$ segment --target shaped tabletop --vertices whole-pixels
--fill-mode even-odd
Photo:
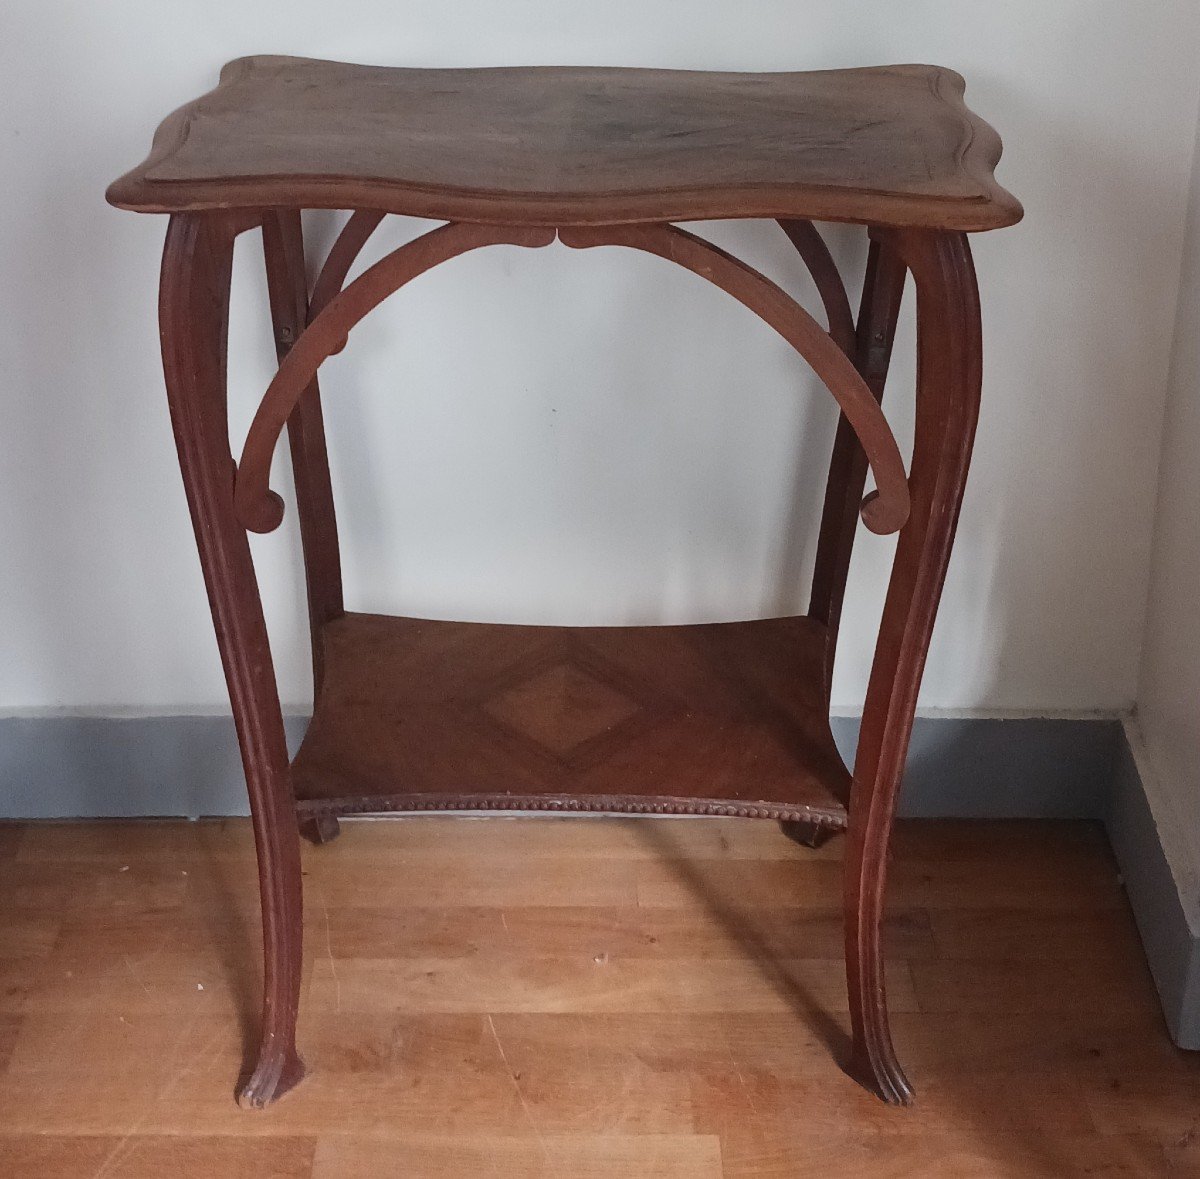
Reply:
[[[116,206],[147,212],[274,206],[369,208],[438,219],[556,225],[742,217],[794,217],[970,231],[1001,227],[1019,221],[1022,207],[991,176],[1001,151],[998,135],[963,105],[963,78],[948,69],[918,65],[797,73],[742,73],[571,67],[436,69],[372,67],[290,57],[258,56],[235,60],[223,69],[217,88],[173,113],[159,127],[149,159],[109,187],[108,198]]]

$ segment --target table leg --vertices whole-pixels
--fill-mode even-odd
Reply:
[[[853,1031],[852,1073],[890,1103],[908,1103],[913,1092],[896,1058],[888,1024],[880,938],[888,845],[928,646],[953,542],[978,416],[981,379],[981,328],[978,295],[969,245],[964,234],[906,230],[889,232],[885,240],[913,273],[917,292],[918,364],[915,439],[910,479],[911,515],[900,535],[870,680],[854,769],[845,864],[845,903],[848,982]]]
[[[824,304],[830,335],[852,360],[878,403],[882,401],[906,271],[894,252],[878,241],[871,241],[857,326],[839,272],[820,232],[809,221],[783,221],[779,222],[807,266]],[[829,700],[838,629],[868,467],[866,453],[844,413],[839,418],[827,481],[808,613],[826,626],[824,686],[827,705]],[[799,822],[781,822],[782,833],[801,846],[817,849],[835,833],[829,829]]]
[[[344,613],[339,544],[318,380],[315,375],[300,396],[287,424],[306,579],[315,696],[320,693],[323,670],[323,626]],[[262,228],[264,255],[277,356],[281,363],[308,324],[309,302],[301,217],[299,210],[281,210],[264,213]],[[325,816],[320,819],[300,819],[299,833],[315,844],[324,844],[337,837],[340,829],[336,816]]]
[[[820,529],[808,613],[827,627],[826,690],[828,696],[841,613],[868,465],[862,445],[844,414],[839,419],[830,466]],[[877,402],[882,400],[906,274],[905,265],[885,241],[871,241],[853,348],[854,363]]]
[[[315,375],[300,396],[287,424],[297,501],[297,511],[303,547],[313,651],[315,689],[319,692],[321,673],[320,627],[344,614],[339,544],[318,381]],[[278,360],[283,360],[308,323],[308,293],[301,220],[298,210],[268,212],[263,219],[263,244]]]
[[[300,858],[282,717],[256,577],[245,531],[233,513],[234,466],[228,439],[226,395],[226,350],[232,246],[240,225],[220,215],[176,214],[170,220],[163,260],[160,297],[160,326],[167,391],[179,459],[237,729],[251,805],[258,858],[264,946],[264,982],[261,1037],[255,1067],[238,1094],[240,1103],[248,1107],[264,1106],[298,1083],[304,1070],[295,1048],[295,1029],[301,974],[302,904]]]

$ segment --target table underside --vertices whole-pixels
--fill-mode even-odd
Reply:
[[[321,634],[324,672],[310,727],[293,763],[293,783],[300,815],[463,809],[731,815],[803,821],[834,828],[845,827],[850,778],[829,730],[824,673],[827,631],[814,619],[799,617],[730,623],[653,627],[552,627],[449,622],[349,613],[325,625]]]

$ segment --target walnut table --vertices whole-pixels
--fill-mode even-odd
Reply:
[[[960,76],[928,65],[772,75],[599,68],[395,69],[259,56],[228,64],[217,87],[162,122],[147,161],[112,185],[107,198],[122,209],[170,214],[161,277],[161,338],[171,419],[242,751],[257,840],[264,931],[265,985],[260,1047],[241,1102],[261,1107],[298,1083],[304,1070],[294,1043],[301,968],[301,879],[298,833],[327,842],[340,814],[461,808],[720,815],[777,820],[804,843],[844,829],[846,953],[853,1034],[850,1072],[891,1103],[912,1098],[890,1039],[879,941],[887,850],[919,685],[958,516],[980,399],[980,313],[967,233],[1015,224],[1022,209],[993,179],[999,137],[964,107]],[[818,374],[840,407],[807,616],[693,626],[566,628],[438,622],[346,612],[316,371],[374,306],[439,262],[492,243],[541,248],[557,241],[576,249],[618,245],[659,256],[720,287],[770,324]],[[284,511],[267,478],[283,428],[288,430],[306,572],[315,680],[315,715],[297,756],[290,761],[247,531],[270,532]],[[829,732],[829,682],[854,532],[860,514],[870,530],[900,533],[852,772],[843,764]],[[237,234],[261,230],[279,363],[234,465],[227,425],[225,375],[231,256]],[[770,279],[677,224],[714,218],[772,218],[809,268],[824,306],[824,328]],[[880,405],[906,274],[916,286],[918,337],[915,440],[908,472]],[[871,241],[858,318],[814,220],[863,224]],[[376,226],[391,213],[444,221],[347,282],[353,264]],[[349,217],[310,286],[300,212],[312,208],[349,210]]]

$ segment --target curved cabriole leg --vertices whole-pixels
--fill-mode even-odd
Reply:
[[[160,323],[165,375],[173,429],[237,729],[250,799],[258,858],[263,925],[265,973],[260,1047],[252,1074],[239,1092],[239,1102],[246,1107],[263,1107],[296,1084],[305,1071],[295,1048],[295,1028],[301,973],[301,881],[299,852],[281,712],[255,574],[245,532],[233,513],[234,466],[228,442],[225,382],[225,361],[232,245],[239,226],[219,215],[178,214],[171,217],[163,260],[160,299]]]
[[[887,241],[912,272],[917,290],[918,360],[915,439],[911,473],[911,516],[900,534],[864,710],[851,792],[845,867],[845,900],[848,982],[853,1031],[852,1074],[890,1103],[907,1104],[914,1094],[895,1056],[887,1018],[881,937],[887,851],[923,668],[957,523],[979,407],[981,376],[981,332],[978,296],[969,246],[964,234],[907,230],[889,233]]]

